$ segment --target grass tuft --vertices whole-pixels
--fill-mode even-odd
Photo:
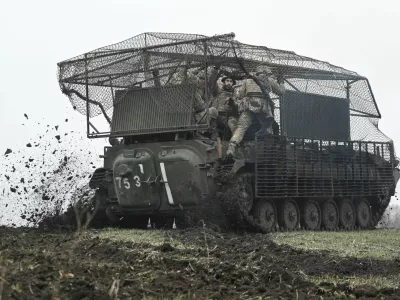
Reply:
[[[272,235],[272,240],[278,244],[286,244],[295,248],[311,251],[319,251],[323,250],[332,252],[333,255],[337,255],[341,257],[371,258],[388,260],[400,258],[400,229],[375,229],[377,230],[344,232],[300,232],[276,233]]]

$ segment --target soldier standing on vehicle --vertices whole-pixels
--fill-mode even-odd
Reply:
[[[227,156],[235,156],[236,150],[243,138],[246,131],[252,123],[256,115],[265,120],[261,120],[267,124],[272,124],[268,119],[274,119],[273,114],[273,103],[264,95],[263,91],[269,94],[271,91],[280,96],[282,96],[285,92],[284,83],[278,83],[276,79],[272,77],[272,72],[270,68],[266,66],[258,66],[254,72],[250,73],[250,78],[245,79],[239,91],[239,96],[240,100],[239,110],[241,113],[238,122],[237,127],[230,140],[227,152]],[[260,88],[259,84],[262,85]]]

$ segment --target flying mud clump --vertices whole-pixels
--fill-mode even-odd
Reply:
[[[97,152],[101,147],[93,145],[93,141],[87,139],[84,133],[70,130],[67,119],[59,125],[42,124],[34,121],[32,117],[24,114],[26,119],[35,130],[36,136],[30,140],[23,143],[23,147],[8,147],[0,160],[0,226],[19,226],[36,227],[44,223],[49,224],[57,221],[76,199],[90,199],[91,193],[87,185],[93,170],[101,164]]]

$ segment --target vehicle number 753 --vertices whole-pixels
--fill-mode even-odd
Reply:
[[[118,188],[122,188],[122,186],[126,189],[130,189],[131,187],[131,185],[128,179],[129,178],[123,177],[125,178],[117,177],[115,179],[117,183]],[[141,185],[140,179],[139,176],[136,175],[132,178],[134,179],[134,183],[136,187],[140,187]]]

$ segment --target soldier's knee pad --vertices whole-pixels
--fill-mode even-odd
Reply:
[[[210,118],[212,118],[216,119],[218,116],[218,112],[216,108],[212,107],[208,109],[208,111]]]

